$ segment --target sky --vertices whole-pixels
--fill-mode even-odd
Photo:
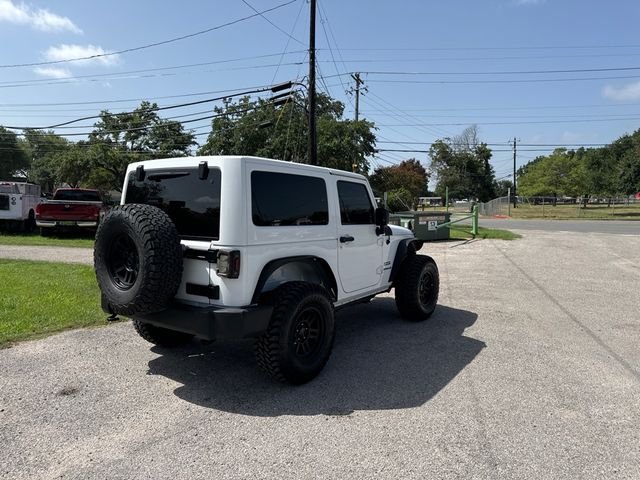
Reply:
[[[424,0],[372,1],[318,0],[316,39],[318,63],[318,88],[345,103],[345,117],[354,117],[351,73],[360,72],[367,91],[361,96],[359,116],[375,123],[379,152],[372,160],[372,166],[387,166],[413,156],[428,166],[428,144],[440,138],[457,135],[467,126],[477,124],[481,140],[488,143],[494,151],[493,163],[498,179],[507,176],[512,169],[512,139],[518,140],[518,166],[559,145],[575,146],[605,144],[640,127],[640,45],[637,22],[640,17],[640,2],[629,0],[610,2],[590,0],[468,0],[432,1]],[[134,108],[144,98],[166,105],[206,99],[290,80],[306,81],[309,16],[307,0],[186,0],[179,2],[153,0],[90,2],[77,0],[51,1],[0,0],[0,126],[41,127],[99,113],[103,109],[116,112]],[[195,120],[215,102],[164,111],[163,116],[180,116],[180,120]],[[203,143],[209,130],[209,120],[186,123]],[[92,121],[84,121],[75,128],[55,130],[65,134],[89,132]],[[94,59],[69,62],[63,60],[105,54]],[[168,43],[162,42],[184,36],[189,37]],[[393,152],[387,150],[417,150],[413,152]]]

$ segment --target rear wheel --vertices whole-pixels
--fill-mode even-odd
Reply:
[[[395,297],[397,308],[402,316],[413,321],[422,321],[428,319],[436,309],[439,291],[439,273],[436,263],[431,257],[420,255],[409,255],[404,261],[395,284]]]
[[[296,384],[306,383],[318,375],[325,365],[332,351],[334,336],[334,315],[332,303],[326,290],[321,286],[304,282],[289,282],[280,287],[274,297],[274,309],[267,332],[256,341],[255,350],[256,358],[260,367],[271,376],[281,381]]]
[[[142,338],[149,342],[159,346],[170,347],[181,345],[190,342],[193,337],[194,336],[189,334],[159,327],[133,319],[133,324],[136,331]]]

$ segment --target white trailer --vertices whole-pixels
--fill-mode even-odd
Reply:
[[[31,231],[35,226],[35,212],[36,206],[42,202],[41,191],[40,186],[24,182],[0,181],[0,225],[4,226],[7,230],[16,230]]]

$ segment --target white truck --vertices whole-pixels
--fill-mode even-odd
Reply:
[[[36,208],[42,201],[40,186],[24,182],[0,181],[0,224],[4,224],[6,229],[12,231],[32,231],[35,227],[35,212]]]
[[[395,300],[401,316],[414,321],[427,320],[436,308],[439,288],[438,268],[432,258],[415,253],[422,245],[408,229],[388,225],[388,211],[376,206],[374,196],[365,176],[333,169],[252,157],[212,156],[156,160],[131,164],[127,170],[121,204],[106,213],[97,231],[94,255],[95,270],[102,295],[102,307],[106,312],[131,317],[138,333],[148,341],[165,347],[190,341],[194,336],[209,340],[255,338],[255,352],[259,366],[274,378],[295,384],[308,382],[321,371],[330,356],[334,338],[334,310],[366,301],[395,287]]]

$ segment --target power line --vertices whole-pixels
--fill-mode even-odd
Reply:
[[[412,127],[435,126],[467,126],[471,124],[481,125],[503,125],[526,124],[542,124],[565,123],[581,123],[621,121],[640,120],[640,117],[636,116],[637,117],[613,118],[585,119],[565,120],[530,121],[489,122],[469,122],[447,123],[436,123],[414,124],[377,124],[381,127],[386,127],[390,126],[395,127]]]
[[[272,54],[267,54],[211,61],[177,65],[144,69],[133,70],[121,72],[113,72],[98,74],[77,75],[63,78],[62,81],[78,80],[94,78],[105,79],[113,79],[110,77],[125,75],[131,75],[144,73],[157,72],[168,70],[175,70],[202,66],[206,66],[244,61],[276,57],[282,57],[283,53],[274,53]],[[51,82],[51,79],[28,79],[22,80],[0,81],[0,86],[17,84],[49,84],[46,82]],[[295,54],[306,53],[306,50],[297,50],[285,53],[291,55]]]
[[[272,85],[262,85],[258,86],[210,91],[182,94],[162,96],[142,98],[135,98],[111,100],[85,101],[79,102],[40,103],[30,103],[0,104],[0,108],[4,106],[38,107],[43,106],[64,106],[83,105],[102,104],[136,102],[147,100],[154,100],[189,97],[200,96],[230,92],[235,92],[239,90],[270,88]]]
[[[519,145],[524,146],[535,146],[540,147],[544,146],[555,147],[586,146],[605,146],[611,143],[561,143],[557,144],[547,143],[520,143],[519,141]],[[396,141],[391,141],[387,140],[385,141],[377,141],[376,143],[384,144],[389,143],[411,145],[433,145],[435,142],[418,142]],[[508,144],[510,142],[480,142],[483,144],[490,146],[503,146]]]
[[[241,1],[252,10],[259,15],[265,20],[279,31],[298,43],[298,44],[305,45],[304,43],[296,38],[291,34],[290,34],[277,25],[264,15],[265,12],[261,12],[256,9],[246,0]]]
[[[429,47],[425,48],[409,47],[379,48],[375,47],[363,48],[355,48],[343,49],[346,51],[434,51],[454,51],[467,50],[471,51],[484,50],[559,50],[564,49],[568,50],[575,49],[608,49],[631,48],[640,48],[640,44],[614,44],[612,45],[567,45],[563,46],[559,45],[537,46],[511,46],[507,47],[481,46],[438,47]]]
[[[587,77],[563,78],[541,79],[520,79],[498,80],[379,80],[373,79],[367,81],[370,83],[415,84],[510,84],[533,83],[577,82],[586,81],[614,80],[621,79],[635,79],[640,78],[640,75],[632,75],[628,76]]]
[[[635,66],[633,67],[621,67],[599,68],[567,69],[543,70],[504,71],[486,71],[464,72],[444,72],[394,71],[364,71],[360,73],[372,75],[382,75],[411,76],[415,75],[419,76],[424,75],[518,75],[541,74],[576,73],[591,73],[600,72],[623,71],[631,71],[640,70],[640,67]]]
[[[152,112],[191,106],[218,101],[227,98],[240,96],[267,91],[271,89],[268,87],[263,88],[247,90],[218,97],[191,102],[160,107],[153,107],[139,110],[140,113]],[[102,114],[82,117],[72,120],[54,125],[39,127],[24,127],[8,126],[5,128],[20,130],[30,129],[41,130],[60,128],[80,121],[94,119],[103,118],[105,115],[111,117],[121,116],[129,114],[133,112],[120,112],[122,113]],[[81,127],[73,127],[77,129]]]
[[[48,65],[65,63],[83,60],[87,60],[123,54],[168,44],[195,37],[239,23],[275,10],[280,9],[299,0],[290,0],[286,2],[250,15],[203,30],[161,41],[124,49],[117,51],[80,57],[69,59],[50,61],[0,65],[0,68],[7,68],[26,67]]]

